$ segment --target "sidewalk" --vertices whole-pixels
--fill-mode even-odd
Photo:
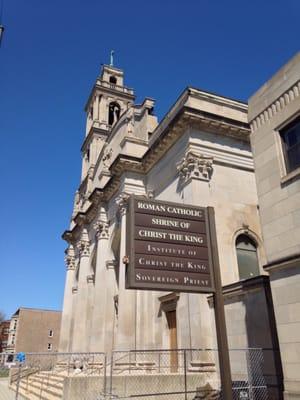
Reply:
[[[8,386],[8,379],[6,378],[0,378],[0,400],[15,400],[15,392],[9,389]],[[23,397],[19,395],[18,398],[18,400],[24,400],[24,398]]]

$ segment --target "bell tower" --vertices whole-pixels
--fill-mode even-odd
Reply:
[[[120,117],[123,112],[127,110],[134,101],[135,98],[133,90],[124,86],[124,74],[122,70],[110,65],[103,65],[101,73],[94,86],[85,108],[87,114],[86,135],[90,133],[91,128],[95,127],[106,131],[110,131]]]
[[[127,111],[132,105],[135,99],[134,90],[124,86],[124,74],[122,70],[111,65],[103,65],[100,74],[93,87],[85,107],[86,115],[86,133],[84,142],[81,149],[83,158],[82,169],[82,181],[86,178],[87,174],[93,169],[106,140],[123,113]],[[111,56],[111,63],[112,65],[112,54]]]

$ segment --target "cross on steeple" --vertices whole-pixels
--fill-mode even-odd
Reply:
[[[114,50],[111,50],[110,53],[110,66],[113,66],[113,62],[114,62],[113,58],[114,54]]]

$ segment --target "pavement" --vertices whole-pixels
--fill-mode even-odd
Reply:
[[[15,392],[8,388],[8,378],[0,378],[0,400],[15,400],[15,396],[16,396]],[[25,400],[23,397],[19,395],[18,398],[18,400]]]

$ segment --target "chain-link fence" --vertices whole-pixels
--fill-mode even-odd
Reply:
[[[26,353],[26,360],[19,370],[15,355],[11,354],[0,355],[0,371],[11,371],[10,376],[11,387],[16,388],[18,379],[20,393],[30,398],[30,394],[44,400],[49,393],[54,399],[100,400],[125,399],[129,398],[139,400],[147,398],[151,400],[195,400],[206,399],[225,400],[222,395],[218,357],[218,351],[213,349],[182,349],[174,350],[120,351],[115,351],[108,357],[103,353]],[[258,349],[229,350],[232,378],[232,400],[271,400],[279,398],[267,382],[273,372],[274,350]]]
[[[178,350],[135,351],[123,352],[113,352],[110,365],[109,392],[113,398],[118,398],[122,399],[131,398],[141,399],[147,397],[152,400],[177,399],[187,400],[198,399],[223,399],[222,395],[218,357],[218,351],[210,349],[183,349]],[[230,350],[230,359],[232,367],[232,391],[234,400],[244,399],[259,400],[271,399],[268,394],[264,373],[264,364],[263,351],[259,349],[248,349],[244,350]]]
[[[106,393],[106,366],[107,368],[106,355],[103,353],[25,353],[25,362],[19,363],[15,354],[0,354],[0,371],[6,371],[6,376],[9,376],[9,381],[11,389],[17,391],[26,398],[32,398],[47,399],[50,395],[54,399],[60,399],[65,398],[65,392],[69,392],[69,399],[73,398],[72,393],[79,393],[76,398],[84,400],[95,400],[99,393]]]

